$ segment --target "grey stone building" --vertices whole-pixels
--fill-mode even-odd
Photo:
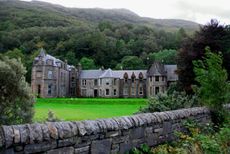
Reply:
[[[165,92],[169,84],[178,80],[178,77],[175,72],[178,66],[174,65],[164,65],[160,63],[156,62],[151,65],[147,70],[113,70],[109,69],[87,70],[82,70],[80,65],[76,67],[68,65],[67,63],[60,60],[45,53],[44,49],[41,49],[40,53],[34,60],[32,71],[32,79],[31,84],[33,92],[41,97],[106,97],[111,97],[116,98],[120,97],[129,98],[139,98],[150,97],[155,95],[160,92],[163,93]]]

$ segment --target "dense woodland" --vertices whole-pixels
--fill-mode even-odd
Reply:
[[[48,53],[63,60],[67,60],[69,64],[76,65],[81,62],[84,69],[92,69],[101,67],[117,69],[140,69],[147,68],[152,61],[157,60],[167,63],[175,63],[176,50],[180,47],[181,42],[187,35],[191,35],[198,27],[198,24],[192,22],[181,20],[160,20],[140,17],[133,12],[123,9],[106,10],[102,9],[72,9],[46,3],[36,1],[28,2],[14,0],[12,1],[0,1],[0,52],[10,57],[20,58],[28,70],[27,77],[27,81],[30,81],[30,74],[32,62],[34,58],[38,53],[39,48],[43,47]]]

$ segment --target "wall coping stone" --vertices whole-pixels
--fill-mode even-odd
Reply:
[[[21,145],[40,143],[47,141],[71,138],[75,136],[82,136],[91,135],[99,133],[111,131],[126,130],[146,125],[146,126],[153,125],[157,123],[161,123],[164,121],[170,121],[182,119],[201,114],[208,114],[211,112],[205,107],[193,107],[195,108],[182,109],[170,111],[149,113],[142,113],[137,115],[117,117],[104,119],[77,121],[50,122],[41,123],[27,124],[21,125],[1,126],[0,133],[0,148],[3,147],[7,148],[14,145],[18,145],[23,144]],[[225,107],[230,109],[230,103]]]

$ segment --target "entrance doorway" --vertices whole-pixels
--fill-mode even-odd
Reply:
[[[38,85],[37,88],[37,92],[39,97],[40,97],[41,89],[41,85]]]
[[[98,97],[98,90],[96,89],[94,89],[94,97]]]

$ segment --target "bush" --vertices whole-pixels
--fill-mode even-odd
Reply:
[[[8,125],[13,124],[28,123],[32,122],[32,120],[34,112],[33,110],[34,98],[31,92],[31,90],[28,84],[26,83],[25,78],[26,70],[21,63],[19,59],[19,61],[15,59],[10,59],[6,57],[1,56],[0,59],[0,125]]]
[[[189,96],[184,92],[179,92],[175,91],[170,94],[171,93],[160,93],[158,94],[154,97],[149,98],[148,103],[148,104],[145,108],[141,108],[140,111],[141,112],[158,112],[172,110],[183,108],[187,108],[199,105],[197,99],[198,98],[194,95],[195,96]]]
[[[59,119],[58,119],[54,112],[50,110],[48,112],[48,116],[46,120],[48,122],[56,122],[61,120]]]

